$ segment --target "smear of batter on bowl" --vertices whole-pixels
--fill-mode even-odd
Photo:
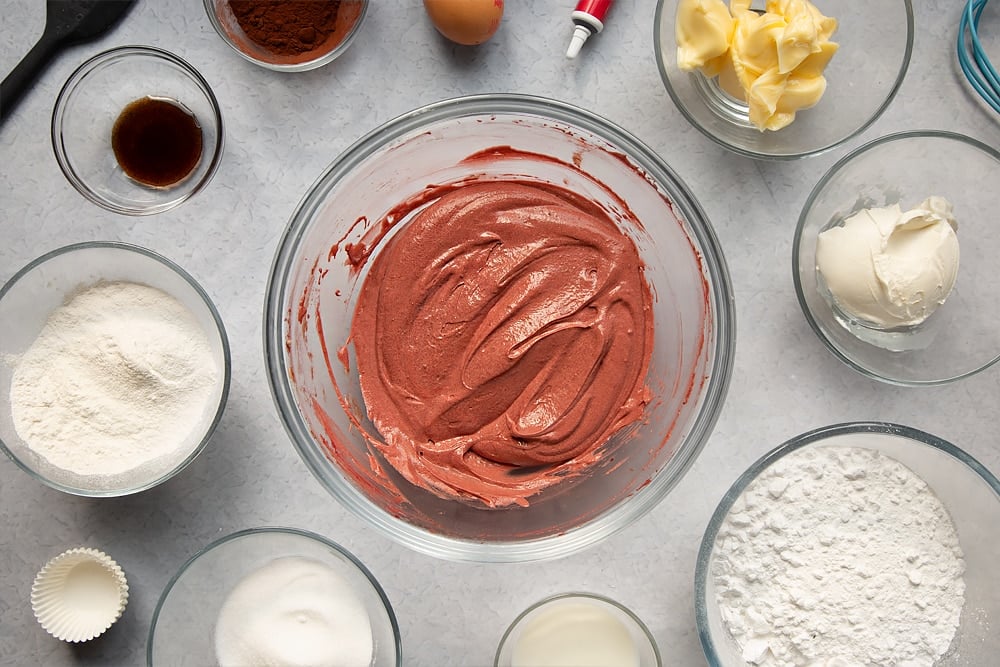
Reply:
[[[617,430],[639,419],[650,397],[646,376],[653,345],[652,298],[636,246],[597,205],[556,186],[509,181],[469,184],[447,193],[417,213],[375,255],[358,297],[351,333],[366,411],[385,441],[375,443],[386,460],[410,482],[441,497],[480,502],[491,507],[528,504],[526,498],[587,468],[602,457],[602,447]]]

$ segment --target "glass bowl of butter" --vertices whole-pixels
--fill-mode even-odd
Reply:
[[[813,189],[800,216],[793,240],[793,275],[797,297],[809,324],[834,355],[861,373],[875,379],[903,386],[943,384],[966,377],[988,368],[1000,359],[1000,293],[995,289],[996,233],[993,223],[996,195],[982,185],[1000,180],[1000,152],[972,138],[944,131],[914,131],[888,135],[863,145],[836,163]]]
[[[738,154],[760,159],[794,159],[825,152],[857,135],[877,119],[893,99],[907,71],[913,44],[913,13],[910,0],[893,0],[874,4],[861,12],[848,0],[682,0],[658,0],[654,23],[654,43],[657,65],[669,95],[683,116],[713,141]]]

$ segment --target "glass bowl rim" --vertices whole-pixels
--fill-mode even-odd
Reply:
[[[53,107],[50,129],[50,137],[52,149],[61,171],[73,187],[88,200],[106,210],[123,215],[136,216],[152,215],[173,209],[189,199],[202,190],[211,182],[220,164],[224,146],[225,131],[220,105],[209,83],[195,67],[179,56],[162,48],[145,45],[122,45],[99,52],[81,63],[67,78],[60,89]],[[140,207],[131,207],[117,204],[100,195],[83,180],[71,166],[60,138],[63,126],[67,103],[71,95],[92,71],[107,62],[131,58],[137,56],[167,61],[176,66],[193,81],[208,101],[212,109],[212,121],[217,130],[215,143],[211,150],[211,161],[201,179],[189,185],[179,185],[185,192],[173,200]],[[209,151],[203,151],[203,156]]]
[[[723,252],[710,221],[686,184],[661,157],[628,132],[604,118],[568,103],[532,95],[509,93],[466,95],[438,101],[409,111],[374,128],[337,156],[308,190],[298,204],[278,242],[267,284],[263,315],[263,335],[268,384],[284,428],[303,461],[323,487],[341,503],[381,533],[414,550],[435,557],[474,562],[522,562],[555,558],[578,552],[625,528],[654,508],[683,477],[705,445],[720,414],[732,375],[735,349],[736,319],[733,289]],[[308,428],[299,413],[289,381],[284,356],[284,295],[298,247],[310,216],[337,183],[376,150],[390,145],[398,138],[431,123],[481,115],[501,116],[527,114],[582,129],[612,144],[657,181],[683,216],[686,231],[698,244],[704,274],[707,278],[715,338],[711,356],[713,367],[700,396],[704,406],[694,417],[683,446],[674,454],[675,473],[669,477],[661,475],[593,520],[558,535],[508,542],[485,542],[442,536],[401,520],[375,505],[318,453]]]
[[[194,563],[213,550],[230,542],[245,538],[250,538],[260,535],[281,534],[307,538],[333,550],[345,559],[362,573],[378,596],[389,619],[395,642],[396,666],[402,665],[401,638],[398,622],[391,604],[384,590],[372,572],[352,553],[338,543],[324,536],[309,530],[285,526],[262,526],[239,530],[217,539],[202,547],[186,560],[168,582],[158,598],[151,620],[147,639],[146,662],[149,667],[153,666],[153,645],[155,633],[160,614],[169,594]]]
[[[80,489],[51,480],[31,468],[14,453],[0,437],[0,450],[20,468],[32,477],[53,489],[76,496],[98,498],[127,496],[153,488],[175,476],[195,460],[207,446],[222,418],[228,399],[231,382],[231,352],[227,333],[220,314],[212,300],[204,289],[187,271],[170,259],[152,250],[138,245],[115,241],[87,241],[62,246],[49,251],[35,258],[18,270],[0,289],[0,302],[21,279],[48,261],[73,252],[98,248],[136,253],[158,262],[183,279],[201,299],[211,314],[223,353],[222,386],[217,408],[198,445],[177,466],[155,479],[135,487],[100,491]]]
[[[658,645],[651,631],[645,623],[637,614],[624,604],[605,595],[591,592],[572,590],[547,596],[531,604],[517,615],[507,627],[498,643],[492,667],[498,667],[502,649],[513,631],[523,619],[536,610],[551,603],[564,599],[581,598],[592,600],[615,608],[624,613],[636,626],[646,638],[653,652],[657,667],[662,666],[662,659]]]
[[[791,256],[794,291],[801,309],[811,329],[833,355],[855,371],[871,379],[902,387],[935,386],[943,385],[969,377],[989,368],[1000,361],[1000,350],[990,359],[983,364],[967,371],[941,378],[911,380],[889,377],[857,362],[837,346],[819,324],[807,301],[800,275],[800,256],[803,232],[807,217],[817,199],[830,181],[858,157],[881,146],[898,141],[930,138],[956,141],[983,152],[1000,164],[1000,151],[974,138],[953,131],[923,129],[897,132],[876,138],[856,148],[845,155],[826,171],[810,192],[802,208],[794,231]]]
[[[810,150],[777,154],[751,150],[734,145],[715,135],[697,121],[681,101],[665,69],[664,62],[664,49],[659,38],[659,29],[667,1],[676,4],[679,0],[657,0],[653,23],[653,41],[657,67],[662,82],[674,105],[689,124],[718,145],[737,154],[754,159],[773,161],[790,161],[819,155],[830,151],[859,136],[881,117],[896,96],[906,76],[912,55],[914,40],[914,13],[911,0],[902,0],[906,13],[906,25],[907,37],[902,60],[895,79],[885,98],[870,117],[858,127],[841,138]]]
[[[989,486],[1000,502],[1000,481],[976,459],[960,448],[944,439],[915,428],[891,422],[877,421],[856,421],[839,423],[820,427],[793,437],[774,448],[752,463],[732,484],[718,503],[707,525],[697,552],[694,585],[694,598],[696,625],[703,651],[710,667],[722,667],[709,626],[705,599],[707,591],[710,564],[718,532],[732,507],[748,486],[764,471],[777,461],[797,450],[837,436],[861,433],[896,436],[936,449],[962,463],[973,473],[977,475]]]
[[[357,36],[366,17],[369,8],[370,0],[358,0],[361,5],[361,12],[351,29],[333,49],[311,60],[290,64],[274,63],[259,59],[243,51],[231,38],[221,24],[215,10],[216,0],[203,0],[203,4],[210,23],[224,43],[244,59],[254,64],[273,71],[288,72],[302,72],[316,69],[331,62],[341,55],[347,49]]]

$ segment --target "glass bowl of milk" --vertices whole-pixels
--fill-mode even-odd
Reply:
[[[569,592],[550,596],[533,604],[516,618],[501,638],[493,667],[557,667],[567,665],[578,667],[598,667],[610,665],[621,667],[658,667],[662,664],[657,646],[649,630],[638,616],[622,604],[601,595],[579,592]]]
[[[254,528],[231,534],[207,546],[185,563],[167,585],[154,612],[147,647],[147,665],[173,665],[324,664],[357,667],[397,667],[402,664],[399,628],[389,600],[371,572],[351,552],[322,536],[296,528]]]

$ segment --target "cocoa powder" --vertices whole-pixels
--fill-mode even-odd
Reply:
[[[227,5],[242,32],[257,48],[275,56],[282,62],[298,62],[312,59],[335,48],[351,30],[360,17],[362,6],[361,1],[339,0],[228,0]]]

